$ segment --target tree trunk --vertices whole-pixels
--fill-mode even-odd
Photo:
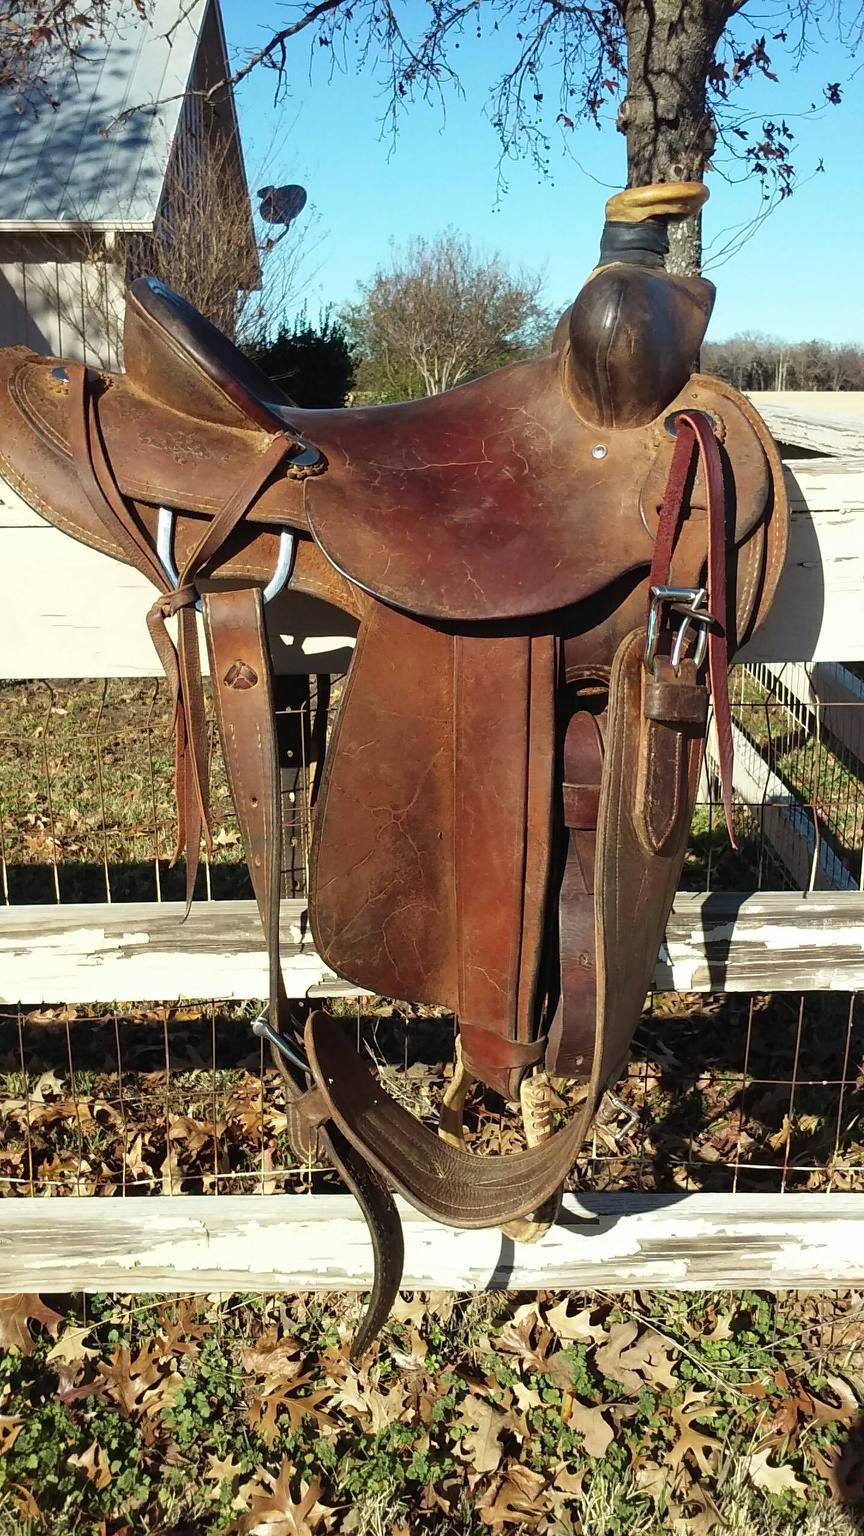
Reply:
[[[714,125],[706,104],[706,81],[716,45],[731,14],[737,7],[735,0],[638,0],[619,0],[627,37],[628,61],[628,93],[618,113],[618,129],[627,135],[628,187],[664,181],[701,181],[715,141]],[[670,249],[666,267],[671,271],[694,275],[701,269],[701,223],[696,218],[669,225]]]

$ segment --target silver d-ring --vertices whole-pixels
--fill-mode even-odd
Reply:
[[[164,506],[159,506],[156,536],[156,553],[168,581],[176,591],[180,578],[173,556],[173,539],[175,512]],[[272,576],[262,591],[263,602],[268,603],[281,592],[291,575],[296,549],[296,540],[294,532],[283,528],[280,532],[279,548],[276,565]],[[202,605],[200,599],[194,605],[199,612]]]

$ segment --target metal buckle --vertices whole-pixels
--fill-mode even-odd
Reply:
[[[705,604],[707,600],[707,588],[683,588],[652,585],[646,634],[644,665],[650,668],[656,657],[662,623],[663,605],[668,605],[673,613],[682,619],[674,638],[670,658],[674,673],[679,674],[683,646],[691,625],[698,624],[699,628],[692,658],[697,668],[704,663],[707,647],[708,631],[713,619]]]
[[[175,590],[179,584],[179,575],[173,557],[173,537],[175,512],[171,509],[160,505],[158,515],[156,541],[156,552],[166,577]],[[262,592],[262,600],[266,605],[283,589],[291,573],[295,551],[295,535],[287,529],[281,529],[278,554],[274,573]],[[200,599],[195,603],[196,610],[201,611],[202,604]]]

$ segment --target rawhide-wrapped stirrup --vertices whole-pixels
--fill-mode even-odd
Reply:
[[[728,662],[768,611],[783,564],[788,516],[781,465],[771,437],[750,403],[726,385],[692,371],[714,301],[712,284],[665,271],[668,221],[695,212],[707,196],[702,185],[666,184],[622,192],[608,201],[599,262],[559,324],[550,356],[509,366],[434,398],[360,410],[299,410],[190,305],[152,278],[135,281],[127,299],[124,372],[115,376],[14,348],[0,353],[0,470],[33,507],[62,529],[144,572],[160,593],[148,622],[176,698],[178,835],[192,897],[200,838],[209,836],[204,703],[195,613],[202,606],[222,749],[270,955],[270,1010],[255,1025],[270,1041],[285,1080],[291,1141],[300,1156],[328,1156],[363,1206],[375,1249],[375,1287],[353,1348],[362,1350],[385,1319],[402,1274],[402,1236],[391,1188],[428,1214],[466,1228],[497,1225],[524,1241],[545,1231],[603,1092],[623,1065],[643,1006],[684,857],[711,699],[730,837],[732,736],[727,685]],[[322,960],[368,992],[450,1008],[459,1021],[457,1064],[436,1137],[384,1091],[331,1017],[316,1011],[296,1038],[283,987],[278,944],[282,859],[280,772],[263,604],[283,585],[330,601],[358,620],[358,640],[321,775],[314,812],[308,919]],[[522,1103],[526,1150],[506,1158],[474,1157],[462,1144],[462,1104],[472,1081]],[[556,1131],[551,1076],[581,1084],[581,1109]],[[178,615],[176,647],[164,621]]]

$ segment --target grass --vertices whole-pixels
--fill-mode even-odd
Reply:
[[[655,1296],[648,1311],[644,1298],[563,1297],[551,1292],[540,1296],[404,1296],[379,1346],[356,1368],[345,1349],[358,1307],[318,1297],[82,1298],[28,1320],[24,1352],[7,1348],[1,1355],[0,1533],[51,1530],[54,1536],[221,1535],[258,1531],[256,1514],[270,1498],[269,1536],[300,1532],[411,1533],[539,1532],[543,1536],[696,1536],[715,1529],[743,1536],[781,1536],[790,1525],[813,1536],[849,1536],[860,1529],[855,1499],[845,1505],[830,1471],[859,1447],[858,1399],[847,1383],[861,1372],[862,1299],[853,1296],[831,1309],[804,1298]],[[629,1324],[640,1341],[653,1340],[656,1360],[621,1373],[607,1342]],[[599,1445],[587,1436],[586,1412],[606,1425]],[[592,1337],[580,1344],[555,1332],[578,1332],[580,1317]],[[312,1483],[318,1484],[302,1522],[297,1510]]]
[[[345,1351],[357,1307],[348,1297],[55,1298],[57,1321],[29,1318],[23,1351],[8,1339],[0,1354],[0,1536],[50,1530],[58,1536],[306,1535],[334,1531],[393,1536],[539,1532],[551,1536],[787,1536],[847,1536],[863,1531],[859,1396],[864,1378],[862,1299],[714,1295],[580,1298],[494,1296],[404,1298],[379,1347],[357,1372]],[[10,1193],[304,1188],[310,1170],[291,1170],[278,1082],[248,1035],[248,1009],[70,1009],[0,1017],[0,1177]],[[640,1029],[638,1053],[617,1092],[638,1115],[634,1130],[609,1103],[577,1169],[577,1182],[601,1188],[860,1188],[861,1012],[834,995],[806,1001],[659,998]],[[170,709],[164,687],[116,682],[102,686],[1,685],[0,825],[6,893],[14,901],[180,898],[184,871],[168,871],[173,813]],[[378,1061],[410,1065],[390,1083],[415,1112],[429,1115],[450,1058],[452,1023],[433,1011],[385,1007],[360,1021],[362,1038]],[[861,835],[856,791],[823,745],[800,745],[786,723],[775,770],[817,806],[837,841],[850,848]],[[727,849],[717,814],[697,810],[686,883],[747,889],[760,856],[756,828],[747,826],[738,855]],[[215,852],[208,876],[217,895],[249,894],[222,769],[214,751]],[[659,1344],[627,1386],[600,1361],[601,1341],[628,1324]],[[597,1338],[558,1338],[547,1319],[563,1301],[569,1317],[588,1306]],[[470,1104],[469,1133],[477,1150],[499,1147],[498,1122],[478,1097]],[[755,740],[766,727],[765,698],[751,678],[741,692],[739,718]],[[602,1455],[590,1450],[586,1424],[612,1431]],[[354,1004],[334,1003],[333,1011],[354,1018]],[[848,1043],[845,1081],[836,1069]]]

